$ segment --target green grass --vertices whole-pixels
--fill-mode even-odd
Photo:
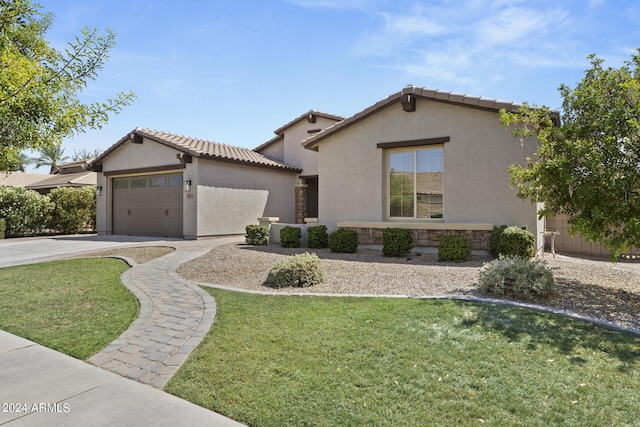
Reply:
[[[86,359],[100,350],[124,331],[136,317],[138,312],[138,300],[121,284],[119,277],[129,267],[122,260],[105,259],[78,259],[4,268],[0,269],[0,329],[4,330],[81,359]]]
[[[640,418],[640,338],[605,330],[589,324],[519,309],[455,301],[403,299],[263,296],[207,288],[217,301],[217,315],[213,329],[165,389],[169,392],[253,426],[374,426],[378,425],[401,426],[509,426],[516,425],[539,426],[594,426],[637,425]]]

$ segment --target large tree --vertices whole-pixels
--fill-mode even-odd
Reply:
[[[55,49],[46,41],[45,36],[53,20],[52,14],[41,13],[42,6],[29,0],[0,0],[0,170],[7,170],[15,166],[17,157],[25,149],[38,150],[44,147],[53,147],[60,144],[64,138],[90,128],[98,129],[107,122],[109,114],[116,113],[132,102],[134,95],[130,92],[119,92],[114,98],[89,104],[81,102],[79,96],[89,81],[95,79],[109,57],[108,53],[115,43],[115,34],[109,30],[102,36],[97,30],[83,29],[78,37],[63,51]]]
[[[574,89],[563,84],[559,89],[563,99],[562,109],[559,114],[546,108],[531,108],[525,105],[515,113],[501,112],[501,122],[508,127],[515,127],[515,137],[537,136],[540,144],[536,157],[528,160],[526,166],[511,165],[512,184],[516,186],[520,197],[545,204],[540,214],[546,216],[564,213],[568,215],[572,233],[578,232],[590,241],[597,242],[609,248],[614,257],[632,247],[640,247],[640,50],[619,68],[604,67],[604,61],[594,55],[590,55],[591,67]],[[559,116],[561,122],[554,120]]]

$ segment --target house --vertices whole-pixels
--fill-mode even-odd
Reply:
[[[92,159],[88,159],[59,165],[52,174],[44,175],[44,179],[38,181],[25,186],[28,189],[34,190],[42,194],[46,194],[50,193],[52,189],[60,187],[75,187],[96,186],[97,180],[97,173],[87,170]]]
[[[519,199],[509,184],[508,166],[515,163],[523,164],[537,149],[536,139],[523,140],[521,144],[498,122],[499,109],[515,110],[520,106],[514,103],[409,86],[362,111],[319,132],[304,141],[304,147],[318,152],[319,200],[318,221],[332,229],[339,227],[355,229],[359,233],[361,243],[381,244],[382,229],[391,227],[411,229],[416,245],[436,246],[439,235],[453,232],[466,235],[471,241],[473,249],[487,250],[489,234],[493,227],[501,225],[526,225],[537,237],[538,245],[542,244],[543,221],[537,219],[538,206]]]
[[[11,186],[18,186],[33,190],[43,194],[47,194],[53,189],[59,187],[72,187],[95,186],[97,177],[95,172],[88,171],[87,169],[90,160],[83,160],[59,165],[52,174],[41,174],[17,172],[0,173],[0,185]]]
[[[20,172],[0,172],[0,186],[13,187],[25,187],[43,180],[49,177],[49,175],[32,173]]]
[[[339,118],[310,111],[277,130],[274,138],[254,150],[153,130],[138,128],[126,135],[92,162],[90,168],[98,173],[97,232],[105,234],[134,234],[194,239],[207,236],[244,234],[246,225],[256,223],[258,217],[269,217],[290,223],[296,222],[296,193],[296,185],[304,186],[303,180],[313,178],[303,175],[303,167],[313,175],[316,154],[303,148],[299,143],[322,125],[334,124]],[[306,215],[306,201],[299,200],[300,216]]]
[[[409,86],[347,119],[311,109],[275,131],[276,136],[253,150],[152,130],[139,128],[126,135],[91,163],[90,168],[98,173],[97,229],[99,233],[157,235],[192,239],[207,236],[244,233],[244,227],[263,218],[278,219],[280,223],[323,224],[330,230],[345,227],[357,230],[363,243],[380,243],[383,228],[400,227],[411,229],[418,245],[435,246],[440,234],[454,232],[469,235],[474,249],[488,249],[488,234],[495,225],[527,225],[540,241],[544,223],[536,218],[537,206],[516,197],[516,191],[509,186],[508,165],[522,163],[537,149],[535,138],[518,142],[498,121],[500,108],[515,109],[519,106],[513,103]]]

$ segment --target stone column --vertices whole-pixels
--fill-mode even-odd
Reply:
[[[307,215],[307,194],[308,184],[295,184],[295,224],[304,224],[304,220]]]

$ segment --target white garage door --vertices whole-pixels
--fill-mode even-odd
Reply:
[[[113,234],[170,237],[183,237],[183,210],[182,173],[177,174],[169,174],[114,178],[113,183]]]

